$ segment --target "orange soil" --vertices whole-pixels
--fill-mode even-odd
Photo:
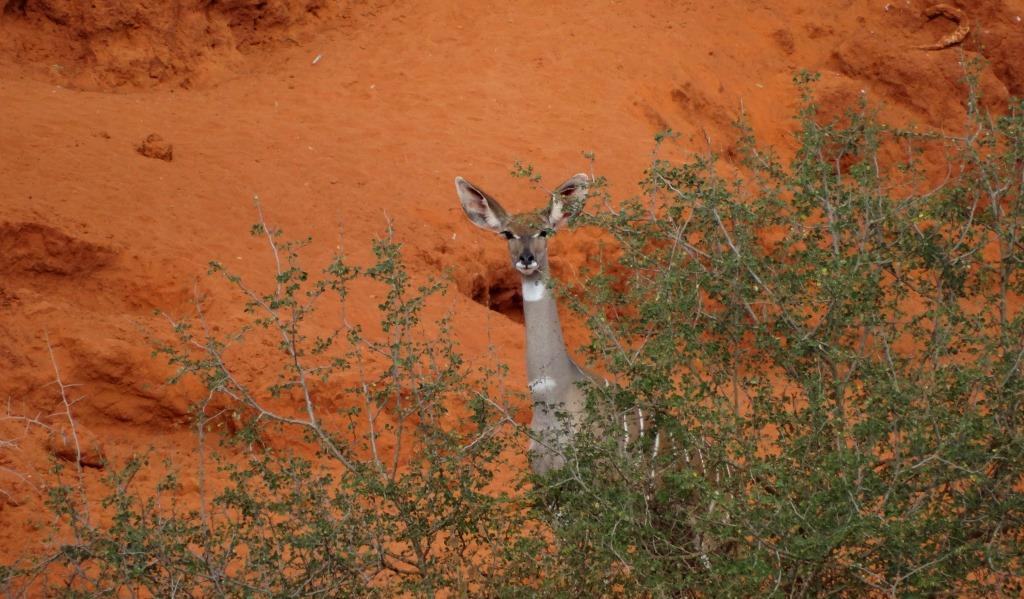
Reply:
[[[788,150],[796,97],[790,79],[799,67],[820,71],[823,104],[838,107],[865,93],[892,117],[955,132],[965,123],[959,47],[931,53],[914,49],[949,34],[955,24],[922,18],[923,0],[638,1],[566,4],[533,1],[480,6],[431,0],[338,3],[310,0],[145,3],[138,0],[0,0],[0,394],[12,414],[34,416],[59,428],[61,404],[47,350],[47,336],[74,397],[77,422],[114,463],[150,446],[189,472],[195,446],[187,409],[201,394],[192,386],[163,384],[169,369],[150,357],[146,335],[167,331],[155,308],[180,317],[190,313],[193,284],[213,258],[254,279],[272,267],[264,245],[246,234],[255,217],[251,195],[260,194],[269,220],[294,237],[313,235],[309,261],[321,264],[334,249],[340,224],[346,249],[356,264],[370,262],[369,245],[391,219],[414,272],[425,277],[455,266],[458,291],[430,314],[453,308],[458,339],[469,358],[486,364],[488,342],[511,364],[511,385],[524,389],[523,325],[471,299],[517,287],[501,243],[469,225],[458,206],[451,180],[461,174],[498,196],[512,211],[538,206],[543,197],[507,174],[515,159],[534,164],[550,186],[589,166],[580,151],[597,152],[596,171],[609,177],[618,196],[630,196],[647,162],[654,132],[669,127],[684,134],[666,151],[680,158],[710,147],[728,157],[736,137],[729,126],[743,105],[761,140]],[[20,421],[0,418],[0,456],[0,553],[5,562],[42,536],[39,482],[51,454],[68,456],[60,440]],[[1009,95],[1024,95],[1024,0],[960,1],[973,27],[962,49],[968,58],[983,51],[990,61],[981,82],[989,106],[1004,106]],[[597,244],[592,231],[559,236],[553,251],[555,273],[566,278]],[[376,300],[365,290],[352,298],[350,319],[372,323]],[[209,288],[216,317],[228,322],[237,303],[215,286]],[[584,340],[583,327],[568,323],[570,344]],[[137,481],[144,488],[157,482],[144,472]],[[101,470],[86,469],[93,489]]]

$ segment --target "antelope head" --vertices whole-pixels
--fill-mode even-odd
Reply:
[[[463,209],[467,216],[475,225],[502,235],[507,240],[511,263],[525,278],[540,272],[546,272],[548,264],[548,238],[568,222],[567,204],[579,205],[585,197],[589,177],[582,172],[570,178],[551,192],[549,204],[546,208],[533,212],[509,215],[494,198],[460,176],[455,179],[456,189]]]

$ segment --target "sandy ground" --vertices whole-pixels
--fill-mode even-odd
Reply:
[[[208,260],[217,259],[250,278],[270,271],[266,247],[246,233],[256,217],[251,197],[261,195],[268,219],[295,237],[314,236],[306,254],[314,265],[326,260],[341,238],[354,263],[370,262],[370,243],[392,223],[413,271],[422,278],[456,267],[456,291],[429,313],[455,312],[455,333],[470,361],[487,362],[489,342],[510,366],[510,385],[525,391],[523,330],[511,300],[499,312],[473,300],[517,286],[502,243],[471,226],[460,211],[451,181],[460,174],[488,190],[512,210],[540,207],[544,196],[508,174],[515,160],[533,164],[550,186],[590,166],[582,151],[596,153],[595,171],[608,177],[620,198],[634,194],[649,157],[654,133],[668,127],[682,134],[664,150],[676,158],[713,149],[728,160],[736,137],[730,125],[743,107],[763,141],[790,150],[796,96],[790,79],[800,67],[822,72],[820,91],[826,109],[866,95],[890,116],[944,131],[960,131],[965,121],[961,59],[986,54],[981,86],[994,110],[1024,90],[1024,0],[962,2],[973,28],[964,45],[940,51],[917,50],[955,29],[951,21],[924,19],[922,0],[758,0],[459,4],[441,1],[332,3],[295,0],[218,3],[216,12],[185,0],[145,9],[142,1],[0,0],[0,393],[10,415],[28,415],[59,429],[63,410],[46,340],[74,397],[76,421],[114,464],[151,446],[155,458],[172,457],[186,472],[195,455],[188,408],[200,392],[190,385],[166,386],[169,368],[150,356],[149,335],[166,335],[167,325],[154,311],[189,315],[196,281],[210,297],[214,317],[231,321],[239,304],[204,278]],[[60,447],[43,428],[6,418],[1,428],[0,473],[0,552],[6,559],[24,550],[46,530],[38,484]],[[570,279],[596,243],[593,231],[559,235],[553,250],[556,275]],[[371,323],[377,301],[369,289],[356,290],[349,317]],[[137,147],[153,133],[174,149],[169,161],[137,152]],[[582,326],[569,320],[568,338],[576,346],[586,337]],[[89,467],[92,486],[103,470]]]

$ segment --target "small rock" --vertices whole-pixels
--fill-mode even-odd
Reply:
[[[25,483],[21,481],[17,481],[9,482],[5,481],[4,487],[0,492],[0,512],[4,507],[17,508],[22,507],[28,503],[31,497],[31,488]]]
[[[136,148],[137,152],[146,157],[169,161],[173,160],[173,146],[165,142],[161,136],[154,133],[146,137]]]
[[[75,437],[70,426],[65,424],[53,428],[47,440],[47,448],[49,452],[59,459],[69,462],[74,463],[78,452],[75,442]],[[105,461],[105,456],[100,442],[97,436],[78,424],[75,428],[78,439],[78,447],[80,451],[80,458],[79,463],[83,466],[95,468],[103,468]]]

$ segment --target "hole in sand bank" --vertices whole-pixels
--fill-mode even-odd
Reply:
[[[524,323],[522,288],[521,277],[508,269],[502,268],[486,274],[478,274],[474,277],[468,294],[474,301],[519,323]]]

